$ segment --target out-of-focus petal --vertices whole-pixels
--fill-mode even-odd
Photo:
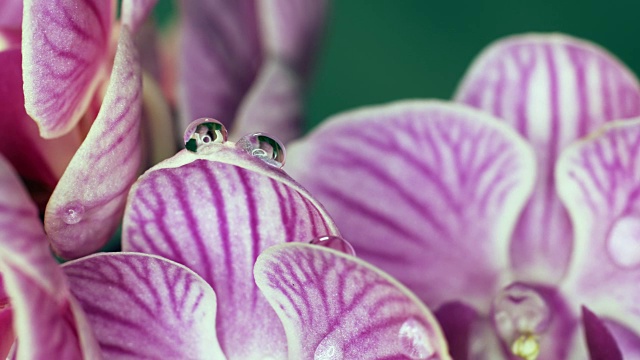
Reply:
[[[128,26],[132,33],[136,33],[142,24],[146,19],[149,13],[156,4],[157,0],[123,0],[121,7],[121,20],[122,24]]]
[[[410,101],[358,110],[339,115],[326,122],[308,137],[290,146],[286,169],[325,205],[334,218],[345,239],[352,243],[359,256],[386,271],[406,285],[432,308],[437,308],[445,302],[462,299],[479,308],[488,309],[491,294],[498,290],[498,277],[508,266],[508,242],[515,222],[531,191],[535,174],[533,154],[525,142],[514,131],[490,116],[458,104],[429,101]]]
[[[19,48],[21,43],[21,28],[15,29],[9,29],[0,27],[0,51],[8,50],[14,48]]]
[[[64,264],[64,271],[68,278],[72,294],[78,299],[99,342],[103,355],[107,358],[225,359],[216,337],[216,296],[210,286],[196,274],[183,266],[158,257],[142,254],[102,253]]]
[[[324,27],[328,4],[327,0],[265,0],[256,2],[260,13],[261,37],[266,53],[270,56],[275,57],[285,62],[302,77],[306,77],[311,67]]]
[[[445,304],[438,308],[434,313],[443,331],[445,337],[449,346],[449,350],[450,354],[453,359],[468,359],[471,336],[474,323],[479,319],[479,315],[476,310],[459,301],[453,301]]]
[[[256,6],[254,0],[225,1],[221,0],[190,0],[182,2],[182,40],[180,52],[179,66],[181,74],[180,92],[179,96],[182,106],[182,119],[184,128],[192,120],[202,117],[214,117],[230,128],[242,99],[250,89],[263,59],[258,37]]]
[[[582,309],[582,318],[587,346],[591,360],[622,360],[623,358],[619,348],[611,333],[600,319],[592,312],[587,308],[583,306]]]
[[[45,228],[55,251],[63,257],[68,258],[83,256],[99,249],[109,238],[120,220],[126,200],[127,191],[136,179],[140,163],[140,124],[142,91],[140,68],[137,56],[130,33],[123,26],[109,86],[99,113],[86,138],[69,165],[54,192],[46,210],[45,219]]]
[[[575,237],[574,251],[566,280],[562,285],[566,292],[588,307],[604,320],[612,320],[640,335],[640,308],[638,286],[640,279],[640,119],[629,121],[617,122],[607,126],[591,138],[573,145],[564,152],[558,162],[556,174],[559,195],[569,212],[574,229]]]
[[[8,295],[13,313],[13,326],[15,334],[20,340],[16,355],[18,359],[50,359],[52,353],[61,358],[78,359],[89,358],[94,359],[99,358],[96,344],[90,329],[83,326],[83,313],[75,309],[62,273],[49,251],[36,208],[17,177],[6,161],[0,156],[0,236],[0,268],[4,284],[4,292]]]
[[[376,358],[449,359],[447,345],[435,318],[416,296],[390,276],[361,260],[327,248],[306,244],[286,244],[273,247],[261,254],[254,268],[256,283],[282,321],[287,335],[289,359],[372,359]]]
[[[584,136],[610,120],[628,118],[640,115],[640,86],[634,75],[614,57],[598,46],[563,35],[530,35],[511,37],[491,45],[476,60],[463,81],[455,97],[459,101],[484,110],[504,120],[531,142],[536,154],[538,172],[535,191],[516,228],[511,249],[512,262],[520,278],[552,283],[564,276],[571,252],[573,235],[568,215],[556,195],[553,171],[556,160],[563,148],[578,138]]]
[[[218,337],[223,350],[228,357],[245,359],[270,357],[281,358],[286,354],[286,341],[281,322],[256,287],[253,278],[253,266],[258,255],[266,248],[279,243],[294,241],[309,241],[318,236],[339,234],[324,210],[313,198],[282,171],[267,164],[229,143],[211,145],[215,152],[204,156],[184,150],[171,159],[159,164],[141,177],[132,189],[127,205],[123,228],[123,250],[156,254],[185,265],[203,277],[214,289],[218,296]]]
[[[3,0],[0,4],[0,28],[8,29],[19,29],[21,28],[23,13],[23,0]]]
[[[95,89],[102,77],[107,58],[109,42],[114,15],[115,1],[105,0],[24,0],[24,18],[22,38],[23,69],[25,104],[28,114],[38,123],[42,137],[51,138],[63,135],[76,125],[87,108]]]
[[[246,134],[262,131],[273,134],[278,134],[278,138],[285,143],[297,137],[301,127],[301,107],[302,87],[298,76],[279,61],[272,60],[266,62],[252,88],[245,97],[237,115],[236,121],[233,128],[233,135],[238,138]]]

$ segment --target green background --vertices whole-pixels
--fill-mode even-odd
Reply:
[[[307,129],[331,115],[351,108],[406,98],[450,98],[466,68],[481,49],[493,41],[506,35],[530,32],[562,32],[590,40],[603,46],[615,54],[637,74],[640,70],[640,0],[616,1],[543,0],[533,1],[501,0],[487,1],[373,0],[333,0],[323,45],[318,60],[315,76],[307,96]],[[156,14],[173,10],[167,0],[161,0]]]

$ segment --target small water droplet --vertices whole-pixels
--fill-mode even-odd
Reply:
[[[324,338],[318,345],[314,353],[314,360],[343,360],[343,355],[341,350],[337,343],[333,340],[328,338]]]
[[[402,324],[398,334],[400,340],[402,349],[404,350],[404,353],[412,359],[421,360],[427,359],[435,354],[435,350],[431,345],[428,331],[416,318],[410,318]]]
[[[71,225],[79,223],[82,219],[84,214],[85,208],[80,202],[74,201],[65,206],[62,213],[62,220],[67,224]]]
[[[634,267],[640,265],[640,217],[634,216],[626,216],[620,218],[613,224],[609,233],[607,244],[607,248],[610,255],[616,264],[623,267]]]
[[[200,118],[190,123],[184,133],[184,141],[186,149],[193,152],[197,152],[208,145],[213,144],[218,144],[226,142],[228,134],[226,128],[217,120],[210,118]]]
[[[322,246],[336,250],[345,253],[349,255],[356,256],[355,251],[350,243],[340,237],[328,235],[329,236],[324,236],[316,238],[310,241],[310,244]]]
[[[242,137],[237,143],[238,146],[250,154],[264,161],[270,165],[280,168],[284,167],[286,151],[283,144],[275,138],[263,133],[254,133]]]

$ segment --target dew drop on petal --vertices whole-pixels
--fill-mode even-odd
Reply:
[[[253,134],[246,135],[237,142],[237,146],[238,146],[250,154],[275,167],[281,168],[284,166],[286,153],[284,146],[280,141],[273,137],[263,133],[255,133]]]
[[[400,328],[398,335],[400,340],[401,348],[408,357],[412,359],[421,360],[428,359],[435,354],[435,350],[431,345],[429,341],[429,334],[426,328],[415,318],[410,318],[404,322]]]
[[[74,201],[69,203],[63,208],[61,216],[63,221],[67,224],[71,225],[79,223],[82,220],[85,210],[84,206],[80,202]]]
[[[327,337],[325,337],[318,345],[314,353],[314,360],[342,360],[343,356],[342,351],[338,345],[335,341]]]
[[[620,218],[612,225],[607,242],[607,249],[613,261],[618,265],[622,267],[634,267],[640,265],[640,217],[634,216],[626,216]]]
[[[347,241],[341,238],[342,237],[327,235],[329,236],[324,236],[316,238],[310,241],[310,244],[322,246],[336,250],[352,256],[356,256],[355,251],[351,244]]]
[[[212,144],[220,144],[227,141],[228,134],[226,128],[217,120],[210,118],[200,118],[190,123],[184,133],[184,141],[186,149],[193,152],[197,152]]]

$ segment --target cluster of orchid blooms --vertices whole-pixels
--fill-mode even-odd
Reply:
[[[141,30],[155,0],[123,0],[116,20],[116,0],[9,0],[0,4],[0,295],[0,356],[21,359],[173,358],[180,359],[640,359],[640,179],[640,85],[632,73],[606,51],[590,43],[559,34],[516,36],[494,43],[478,57],[451,101],[415,100],[365,108],[337,115],[297,141],[302,97],[328,6],[319,0],[244,1],[194,0],[182,2],[178,95],[161,93],[162,76],[149,63],[163,68],[149,48],[153,37]],[[98,253],[121,223],[122,252]],[[184,149],[174,154],[174,128],[184,127]],[[178,108],[179,118],[174,125],[168,107]],[[258,131],[267,131],[288,142],[287,151],[277,138]],[[70,261],[59,265],[50,252]]]

